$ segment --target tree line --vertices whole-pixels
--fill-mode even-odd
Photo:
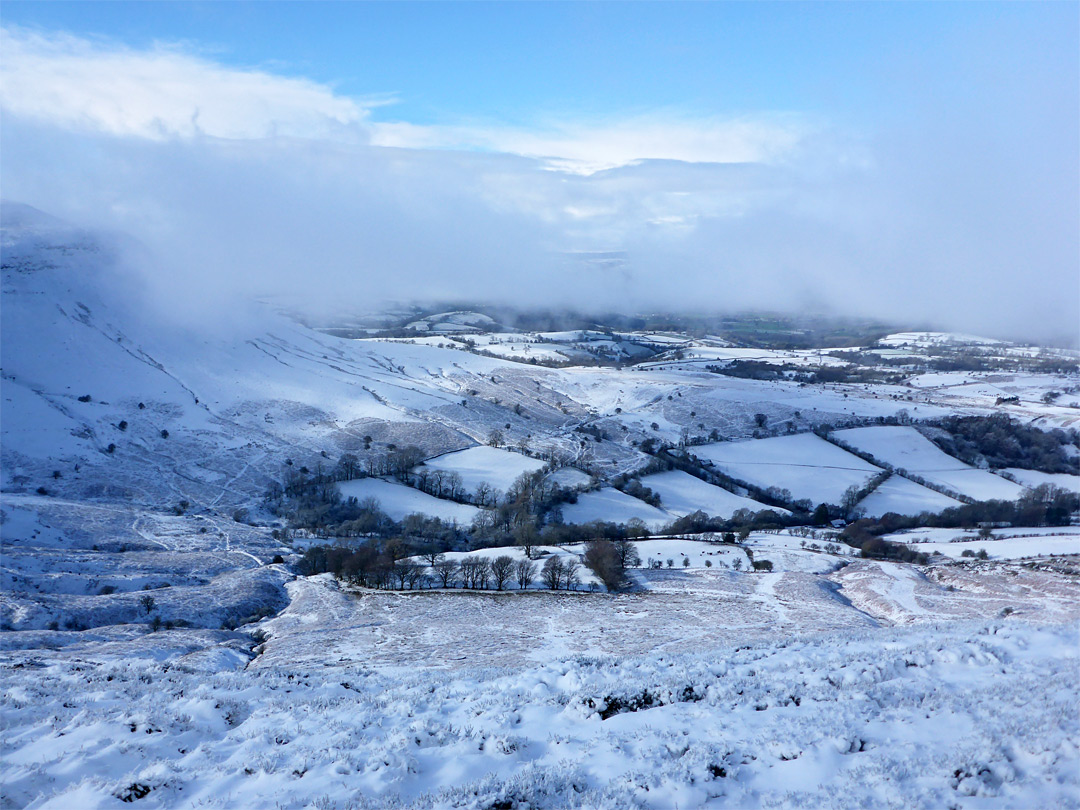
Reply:
[[[370,542],[358,548],[316,545],[307,549],[298,564],[299,572],[306,576],[327,573],[351,584],[378,589],[413,590],[432,588],[504,591],[513,588],[524,591],[536,583],[549,590],[578,590],[581,584],[580,571],[582,563],[574,556],[548,555],[540,566],[528,553],[518,559],[506,554],[494,557],[470,556],[456,560],[431,547],[417,555],[407,553],[416,550],[401,542]],[[627,585],[627,570],[642,564],[632,542],[595,539],[586,544],[583,562],[611,592]]]

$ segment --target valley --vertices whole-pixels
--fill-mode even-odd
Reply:
[[[312,328],[274,305],[249,303],[194,318],[154,308],[129,284],[113,238],[71,227],[27,206],[3,204],[0,670],[3,674],[3,808],[138,807],[497,808],[834,805],[1070,807],[1080,800],[1076,683],[1080,599],[1079,454],[1080,352],[948,333],[760,315],[554,323],[535,314],[424,304]],[[516,572],[499,581],[492,573],[499,558]],[[611,570],[612,548],[628,556]]]

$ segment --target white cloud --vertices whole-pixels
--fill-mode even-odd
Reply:
[[[771,114],[723,119],[657,112],[615,121],[548,124],[532,129],[495,124],[425,127],[374,122],[370,103],[342,97],[326,86],[264,72],[232,69],[170,47],[138,51],[68,37],[5,31],[0,86],[5,195],[79,223],[131,232],[162,258],[159,267],[145,269],[169,300],[202,310],[209,299],[254,291],[324,308],[366,306],[378,298],[466,298],[533,305],[611,308],[778,309],[823,304],[840,311],[1003,335],[1075,335],[1080,309],[1075,106],[1048,75],[1029,84],[1045,88],[1026,102],[988,93],[975,115],[945,98],[895,127],[857,139],[810,119]],[[619,271],[565,258],[590,251],[619,252]]]
[[[222,66],[174,47],[159,46],[145,52],[61,34],[44,35],[17,28],[0,28],[0,47],[5,55],[0,67],[0,102],[9,114],[68,128],[157,140],[203,136],[233,139],[252,139],[277,136],[324,137],[347,135],[370,140],[375,145],[413,149],[480,150],[541,159],[547,168],[579,174],[589,174],[646,160],[730,163],[775,162],[789,156],[809,129],[806,121],[793,116],[763,116],[720,119],[687,117],[676,112],[660,112],[598,123],[548,122],[529,128],[487,124],[420,126],[402,122],[371,122],[370,109],[387,101],[360,101],[341,96],[328,87],[306,80]]]
[[[672,113],[661,112],[595,124],[556,122],[528,129],[494,125],[450,126],[417,126],[408,124],[376,122],[372,124],[372,144],[413,148],[482,149],[541,159],[548,168],[579,174],[589,174],[647,160],[669,160],[696,163],[770,163],[783,160],[795,150],[809,127],[806,121],[794,116],[775,115],[724,119],[695,119]]]
[[[143,52],[60,34],[48,36],[19,29],[0,28],[0,102],[8,114],[72,129],[157,140],[206,136],[233,139],[261,138],[271,136],[323,137],[356,129],[366,119],[366,110],[355,101],[334,94],[329,88],[307,80],[283,77],[260,71],[228,68],[166,46]]]

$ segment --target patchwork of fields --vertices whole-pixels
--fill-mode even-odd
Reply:
[[[813,433],[698,445],[688,449],[694,456],[737,481],[768,491],[785,492],[791,499],[839,505],[850,488],[867,488],[874,477],[887,470],[894,472],[858,502],[865,515],[875,518],[890,512],[906,515],[934,512],[962,504],[951,493],[968,500],[1016,499],[1039,484],[1051,484],[1075,491],[1080,490],[1080,476],[1042,473],[1014,468],[1003,471],[1008,477],[972,467],[946,454],[914,428],[906,426],[875,426],[834,431],[835,444]],[[640,481],[661,498],[659,508],[610,487],[579,493],[576,503],[562,505],[562,517],[568,523],[641,521],[654,530],[695,511],[727,519],[739,509],[786,511],[709,483],[685,472],[673,470],[644,476]],[[520,475],[544,469],[544,462],[526,455],[483,445],[429,459],[420,469],[457,474],[467,494],[483,483],[497,491],[506,491]],[[376,498],[386,513],[397,520],[412,511],[467,525],[477,513],[477,508],[433,497],[391,481],[366,479],[338,485],[345,497]],[[592,480],[588,474],[569,466],[552,472],[551,479],[572,490],[587,487]],[[849,446],[878,461],[881,467],[837,445]]]

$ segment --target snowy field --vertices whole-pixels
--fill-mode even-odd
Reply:
[[[898,475],[892,475],[857,505],[864,510],[867,517],[878,517],[890,512],[902,515],[917,515],[923,512],[939,512],[944,509],[961,505],[960,501],[937,492]]]
[[[547,480],[564,488],[573,489],[589,485],[592,477],[578,469],[570,467],[564,467],[553,471],[548,475]]]
[[[924,479],[976,500],[988,500],[992,499],[1015,500],[1023,494],[1024,488],[990,472],[976,469],[948,455],[912,427],[898,426],[880,426],[837,431],[834,435],[840,440],[898,469],[903,469]]]
[[[380,509],[394,520],[400,520],[410,514],[419,513],[447,521],[455,521],[462,524],[469,524],[480,510],[474,506],[441,499],[400,483],[374,478],[363,479],[340,482],[336,485],[344,498],[355,497],[360,501],[369,498],[375,498],[379,503]]]
[[[1050,556],[1073,555],[1080,554],[1080,534],[1062,536],[1012,537],[999,539],[941,543],[918,543],[914,548],[929,553],[938,552],[950,558],[960,559],[965,551],[970,553],[987,552],[989,559],[998,560],[1008,560]]]
[[[561,506],[564,522],[570,524],[583,524],[595,521],[602,521],[624,523],[634,519],[641,519],[649,528],[658,528],[672,521],[675,516],[611,487],[606,487],[597,491],[580,494],[576,503],[566,503]]]
[[[1080,492],[1080,475],[1075,475],[1060,473],[1054,474],[1018,468],[1007,468],[1003,471],[1009,474],[1023,485],[1032,488],[1046,484],[1056,486],[1074,492]]]
[[[544,467],[544,462],[529,457],[522,454],[487,446],[479,446],[437,457],[426,462],[424,466],[433,469],[456,473],[461,476],[463,487],[470,493],[475,491],[478,485],[485,483],[501,491],[505,492],[520,475],[538,471]]]
[[[4,794],[9,805],[54,810],[113,808],[136,796],[144,807],[415,808],[531,808],[818,807],[823,806],[1068,808],[1080,802],[1076,624],[1038,627],[1012,621],[894,629],[851,627],[841,634],[746,640],[690,653],[687,646],[627,658],[595,648],[575,653],[534,646],[538,661],[512,668],[435,671],[413,659],[390,671],[356,657],[322,672],[293,659],[243,668],[247,658],[227,649],[218,656],[162,663],[148,655],[93,662],[59,651],[37,654],[32,668],[4,668]],[[458,654],[475,665],[474,648],[462,645]],[[316,633],[306,643],[321,646],[326,635]]]
[[[842,367],[850,364],[846,361],[832,357],[825,353],[830,350],[808,350],[788,351],[738,347],[719,347],[693,342],[689,345],[681,348],[681,357],[673,359],[666,355],[656,361],[643,364],[647,368],[658,368],[696,363],[725,365],[732,361],[751,361],[779,365],[826,367]]]
[[[811,433],[795,435],[740,442],[725,442],[694,447],[691,452],[703,460],[711,461],[718,469],[736,478],[763,488],[776,487],[789,490],[795,499],[809,499],[813,503],[839,503],[847,487],[865,485],[880,469]]]
[[[990,559],[1005,560],[1080,554],[1080,530],[1075,527],[1012,527],[993,529],[989,538],[979,538],[975,532],[964,532],[958,529],[936,528],[913,530],[886,535],[886,539],[910,545],[920,551],[940,553],[948,557],[960,559],[965,551],[975,553],[985,550]]]
[[[739,496],[701,480],[680,470],[672,470],[647,476],[641,479],[642,483],[660,496],[663,509],[674,516],[681,517],[700,510],[711,516],[719,516],[727,519],[738,509],[748,509],[753,512],[774,508],[749,498]]]

